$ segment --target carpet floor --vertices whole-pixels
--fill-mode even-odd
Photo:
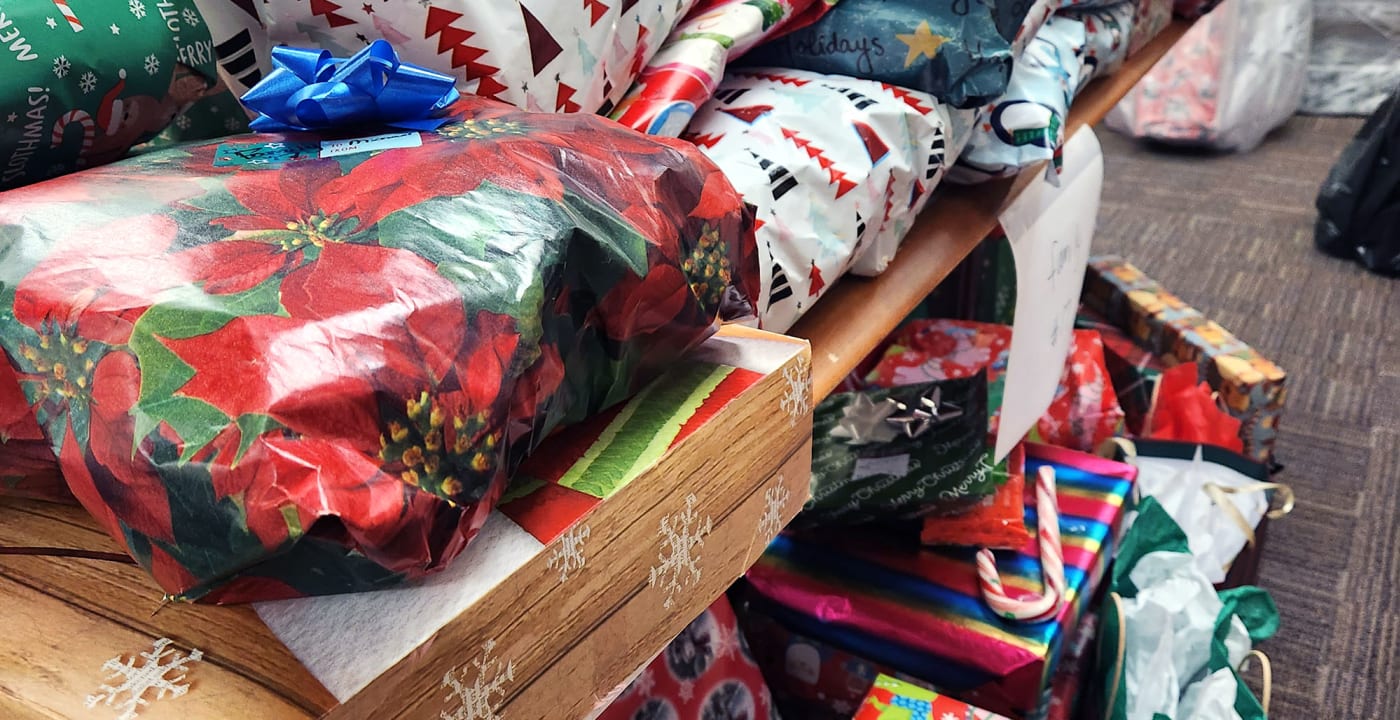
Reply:
[[[1360,118],[1296,117],[1253,152],[1240,155],[1208,155],[1152,149],[1101,128],[1107,179],[1094,251],[1119,253],[1288,371],[1288,397],[1276,453],[1286,468],[1278,479],[1293,486],[1299,499],[1292,515],[1271,523],[1259,583],[1273,592],[1282,616],[1281,633],[1262,647],[1274,661],[1273,717],[1283,720],[1323,717],[1357,719],[1400,718],[1400,327],[1400,282],[1369,274],[1358,265],[1322,255],[1312,247],[1315,193],[1339,153],[1360,126]]]

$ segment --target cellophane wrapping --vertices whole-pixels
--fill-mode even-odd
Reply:
[[[412,145],[325,158],[315,135],[257,135],[154,151],[114,165],[12,191],[0,211],[0,348],[73,494],[173,598],[228,602],[371,589],[422,576],[452,560],[481,527],[518,461],[553,430],[619,402],[710,334],[722,306],[748,306],[758,280],[748,210],[718,168],[687,143],[652,140],[595,117],[532,114],[469,97],[437,131],[397,136]]]

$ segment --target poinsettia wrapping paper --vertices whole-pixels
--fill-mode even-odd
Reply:
[[[790,70],[757,68],[730,72],[712,100],[699,111],[686,136],[715,161],[757,212],[757,247],[761,268],[760,323],[766,329],[782,333],[812,306],[835,280],[848,271],[873,275],[883,270],[942,176],[946,161],[947,112],[927,95],[869,81]]]
[[[956,320],[927,320],[908,323],[894,335],[881,360],[866,378],[868,382],[886,387],[973,376],[984,369],[988,372],[991,435],[996,435],[1012,327]],[[1103,441],[1116,435],[1123,425],[1123,414],[1106,370],[1102,340],[1095,331],[1075,330],[1072,345],[1054,399],[1031,433],[1030,440],[1093,453]]]
[[[42,431],[29,411],[29,406],[13,370],[8,362],[0,362],[0,497],[6,495],[48,500],[71,502],[72,497],[63,483],[56,460],[45,441]]]
[[[0,341],[75,495],[173,597],[230,601],[369,589],[437,570],[461,551],[500,496],[510,469],[552,429],[614,404],[711,333],[720,304],[751,298],[758,268],[742,240],[750,233],[748,211],[718,169],[686,143],[654,141],[592,116],[534,115],[475,97],[453,106],[453,122],[415,137],[419,146],[258,165],[229,164],[241,156],[314,148],[316,137],[260,135],[156,151],[119,164],[13,191],[0,209]]]
[[[623,124],[645,133],[670,136],[680,135],[701,104],[710,99],[723,77],[729,59],[739,57],[760,43],[813,22],[838,0],[700,0],[685,19],[676,27],[641,73],[635,84],[612,113],[612,117]]]
[[[671,642],[600,716],[599,720],[761,720],[776,719],[769,690],[740,630],[734,610],[726,596],[721,596]]]
[[[1115,4],[1085,9],[1066,10],[1063,16],[1083,22],[1085,27],[1085,43],[1082,53],[1079,88],[1094,79],[1112,74],[1122,67],[1129,54],[1138,4],[1138,0],[1124,0]]]
[[[959,0],[842,0],[815,23],[757,48],[743,60],[747,64],[784,67],[871,79],[925,92],[954,108],[972,108],[999,97],[1006,89],[1013,62],[1012,42],[1034,0],[998,0],[970,3]]]
[[[684,17],[696,0],[662,0],[656,3],[633,0],[505,0],[497,3],[468,0],[395,0],[362,4],[329,0],[264,0],[260,12],[273,44],[321,47],[338,56],[349,56],[376,38],[391,41],[403,61],[453,75],[462,91],[499,100],[536,112],[607,112],[626,93],[678,20]]]

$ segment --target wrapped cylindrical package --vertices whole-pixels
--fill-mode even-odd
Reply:
[[[529,114],[476,97],[451,107],[446,123],[433,130],[334,139],[307,134],[239,136],[220,143],[178,146],[10,192],[0,207],[0,343],[74,495],[172,597],[226,602],[373,589],[441,569],[473,537],[500,496],[513,467],[552,430],[619,402],[710,334],[722,304],[746,305],[758,281],[748,210],[718,168],[687,143],[655,141],[595,117]]]

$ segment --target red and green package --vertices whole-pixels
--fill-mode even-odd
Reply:
[[[925,516],[922,521],[921,542],[927,546],[952,545],[1006,549],[1019,549],[1030,539],[1024,521],[1025,465],[1025,449],[1023,443],[1017,445],[1006,458],[1007,480],[997,488],[996,492],[980,501],[970,509],[954,514]]]
[[[687,143],[652,140],[590,115],[535,115],[471,97],[453,107],[452,120],[435,131],[360,138],[352,145],[308,135],[261,135],[155,150],[122,162],[11,191],[0,206],[0,344],[74,495],[173,598],[228,602],[373,589],[442,569],[473,537],[502,493],[512,468],[552,431],[622,401],[712,332],[721,307],[751,306],[757,282],[750,213],[718,169]]]
[[[72,497],[62,480],[57,463],[34,418],[28,411],[28,404],[11,367],[5,362],[0,362],[0,496],[12,496],[72,503]]]

